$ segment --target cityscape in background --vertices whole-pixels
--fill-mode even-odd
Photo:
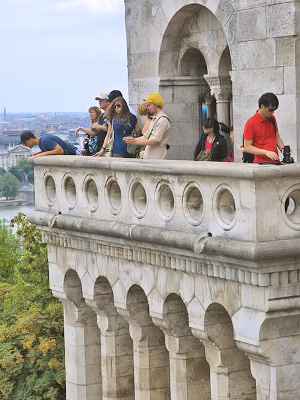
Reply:
[[[46,133],[57,135],[62,139],[71,143],[80,148],[82,147],[82,133],[75,138],[74,131],[79,126],[90,127],[90,119],[88,113],[73,112],[59,112],[55,113],[51,112],[39,113],[10,113],[4,108],[3,113],[0,114],[0,166],[6,170],[16,165],[19,158],[24,157],[28,157],[32,151],[37,151],[36,149],[31,150],[20,144],[20,135],[23,131],[28,130],[32,131],[37,137]]]

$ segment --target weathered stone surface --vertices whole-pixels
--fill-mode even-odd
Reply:
[[[30,218],[40,228],[49,247],[50,284],[53,292],[64,303],[67,382],[67,399],[96,400],[103,398],[124,400],[177,398],[181,400],[198,400],[198,387],[204,387],[203,400],[237,399],[276,398],[297,398],[300,394],[299,386],[294,377],[300,363],[299,340],[300,291],[299,238],[300,222],[298,212],[286,213],[284,209],[285,197],[290,196],[298,207],[300,193],[298,165],[270,166],[164,161],[154,163],[139,161],[56,156],[34,159],[36,174],[42,177],[36,184],[36,211]],[[50,187],[55,199],[51,204],[48,197]],[[93,218],[87,212],[88,207],[93,208]],[[142,185],[146,196],[140,196]]]

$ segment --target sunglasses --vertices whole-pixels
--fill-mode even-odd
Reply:
[[[115,108],[121,108],[121,104],[117,104],[116,106],[115,104]]]
[[[268,111],[270,112],[274,112],[278,109],[277,108],[273,109],[272,108],[268,108]]]

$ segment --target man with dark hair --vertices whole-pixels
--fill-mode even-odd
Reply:
[[[27,147],[31,148],[36,145],[40,147],[41,151],[36,153],[33,153],[29,156],[37,157],[51,155],[82,155],[81,151],[77,148],[69,143],[67,143],[58,137],[52,134],[45,134],[37,138],[31,131],[25,131],[20,135],[21,143]]]
[[[254,163],[263,162],[270,162],[279,163],[280,161],[277,148],[283,153],[284,144],[279,134],[276,120],[273,114],[279,105],[278,97],[272,93],[265,93],[260,98],[258,103],[259,108],[256,112],[256,114],[249,118],[245,125],[244,132],[244,148],[246,152],[254,155]]]

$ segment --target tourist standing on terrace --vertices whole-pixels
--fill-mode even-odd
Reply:
[[[41,151],[36,153],[32,153],[29,157],[36,157],[52,155],[78,155],[83,156],[80,150],[71,144],[64,141],[57,136],[52,134],[45,134],[37,138],[31,131],[25,131],[20,135],[21,143],[27,147],[31,148],[36,145],[40,147]]]
[[[103,93],[94,99],[99,101],[99,106],[104,112],[101,116],[98,122],[93,124],[92,127],[98,129],[98,150],[96,151],[100,151],[105,139],[109,126],[109,122],[106,114],[110,106],[109,95],[105,93]]]
[[[277,148],[283,153],[284,146],[283,142],[279,134],[276,119],[273,114],[277,109],[280,104],[276,95],[268,92],[261,96],[258,102],[259,108],[253,116],[246,122],[244,130],[244,151],[254,155],[254,163],[263,162],[279,163],[280,161]]]
[[[78,127],[75,131],[75,137],[79,131],[85,132],[86,136],[84,139],[84,148],[86,153],[83,155],[88,155],[88,156],[96,154],[99,150],[101,148],[102,144],[99,147],[98,138],[99,131],[98,127],[94,126],[95,123],[98,122],[102,114],[102,113],[99,107],[94,106],[89,108],[89,113],[91,122],[91,126],[90,128]]]
[[[135,115],[132,114],[129,109],[127,103],[123,97],[116,97],[112,102],[107,112],[107,116],[110,124],[107,134],[102,147],[100,151],[94,155],[95,157],[102,156],[105,152],[106,148],[111,140],[113,141],[112,156],[115,157],[127,157],[127,146],[123,139],[125,136],[129,136],[133,131],[136,125],[137,120]]]
[[[214,117],[209,117],[204,123],[202,136],[201,136],[194,153],[194,160],[199,161],[218,161],[220,162],[225,161],[227,154],[227,143],[224,137],[220,134],[220,130],[218,121]]]
[[[140,152],[140,158],[147,159],[164,159],[167,154],[167,142],[169,138],[170,132],[171,127],[169,118],[162,109],[164,104],[163,98],[157,93],[152,92],[147,98],[143,99],[147,104],[148,113],[152,115],[153,117],[146,131],[142,136],[137,138],[131,137],[124,137],[125,144],[130,143],[145,146],[145,149]]]

